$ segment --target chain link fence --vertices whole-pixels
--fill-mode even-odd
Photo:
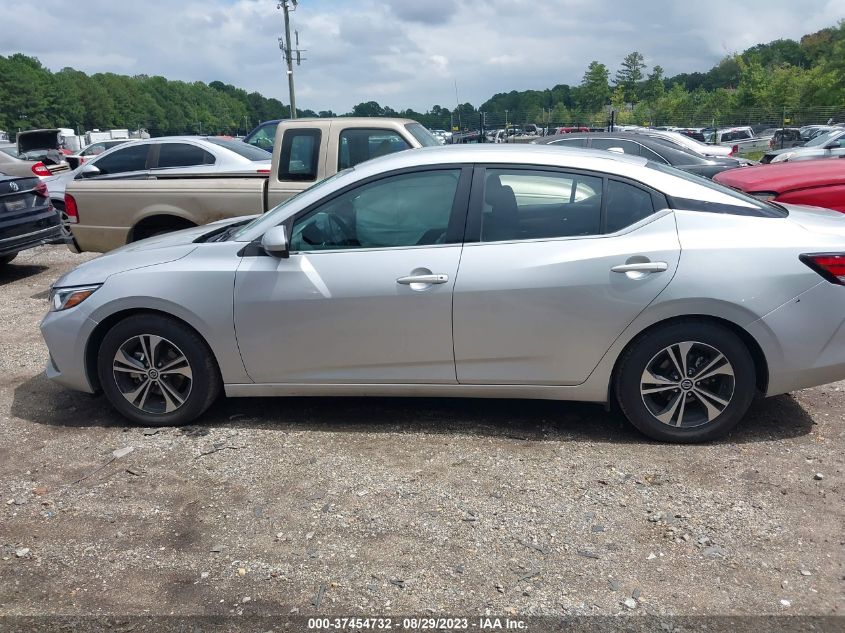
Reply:
[[[845,122],[845,104],[841,105],[778,111],[765,108],[750,108],[725,111],[703,108],[691,108],[676,110],[670,113],[650,109],[644,106],[601,114],[586,116],[573,113],[556,117],[554,110],[538,111],[506,111],[462,113],[460,117],[453,115],[451,121],[444,121],[443,129],[454,129],[457,142],[476,142],[482,129],[488,137],[498,130],[511,129],[530,132],[534,130],[551,131],[561,128],[604,130],[610,126],[612,116],[615,125],[631,125],[659,127],[669,126],[687,128],[750,126],[759,132],[767,128],[794,127]]]

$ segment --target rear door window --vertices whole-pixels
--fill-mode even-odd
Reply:
[[[287,129],[284,134],[281,147],[278,177],[280,181],[306,181],[311,182],[316,181],[318,169],[321,137],[321,131],[317,129]]]
[[[123,148],[118,149],[97,159],[93,164],[99,169],[100,175],[108,175],[122,173],[142,171],[146,170],[147,158],[151,144],[134,144]]]
[[[483,207],[481,217],[481,241],[485,242],[595,235],[601,234],[602,179],[594,176],[562,172],[503,168],[486,170],[484,188]]]
[[[213,155],[204,149],[198,146],[186,143],[163,143],[160,147],[157,168],[165,168],[182,167],[214,164],[215,160]]]
[[[340,133],[339,144],[338,170],[346,169],[367,160],[410,148],[409,144],[395,131],[382,129],[347,129]]]

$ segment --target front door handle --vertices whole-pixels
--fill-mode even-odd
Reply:
[[[422,274],[418,275],[412,275],[398,278],[396,282],[403,285],[420,284],[442,284],[448,282],[448,275],[444,274]]]
[[[611,271],[617,273],[640,272],[646,273],[657,272],[662,272],[668,270],[668,264],[665,262],[638,262],[636,263],[624,264],[611,267]]]

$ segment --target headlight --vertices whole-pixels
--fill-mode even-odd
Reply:
[[[773,199],[777,196],[777,193],[771,192],[755,192],[750,194],[755,198],[762,201],[769,201]]]
[[[52,311],[60,311],[68,309],[80,304],[98,289],[101,285],[71,287],[65,288],[52,288],[49,299]]]
[[[774,163],[787,161],[795,154],[792,152],[788,152],[786,153],[777,155],[772,159],[771,163]]]

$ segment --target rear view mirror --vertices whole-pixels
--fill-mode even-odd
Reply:
[[[99,168],[92,164],[84,164],[80,171],[80,176],[84,178],[100,175],[101,172]]]
[[[285,258],[289,258],[289,246],[285,228],[282,224],[268,230],[262,237],[261,244],[266,253],[274,257]]]

